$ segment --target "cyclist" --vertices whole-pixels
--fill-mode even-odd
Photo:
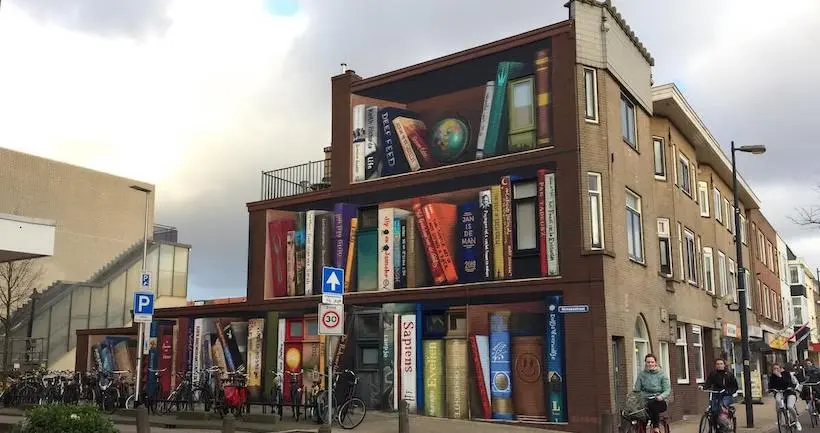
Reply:
[[[733,402],[732,396],[738,391],[739,387],[738,383],[733,373],[726,368],[725,360],[718,357],[715,361],[715,369],[710,374],[703,385],[703,389],[715,391],[724,391],[721,395],[716,394],[712,395],[710,404],[713,416],[720,413],[721,405],[729,410]]]
[[[806,359],[804,362],[803,373],[803,382],[814,383],[820,382],[820,368],[814,366],[810,359]],[[808,386],[804,386],[801,395],[802,399],[807,403],[807,409],[809,406],[810,395]],[[818,392],[820,389],[817,385],[811,387],[816,400],[818,397]]]
[[[799,384],[796,377],[791,373],[783,370],[782,366],[777,362],[772,365],[772,372],[770,376],[768,385],[770,390],[778,391],[775,395],[776,400],[779,408],[783,405],[792,413],[796,422],[796,427],[798,431],[802,430],[798,415],[796,408],[796,397],[795,389],[799,388]]]
[[[660,433],[660,414],[666,411],[668,408],[666,400],[669,396],[671,392],[670,382],[668,378],[658,365],[656,357],[652,354],[647,354],[644,359],[645,363],[645,368],[637,376],[634,386],[634,391],[639,392],[646,403],[646,408],[655,433]]]

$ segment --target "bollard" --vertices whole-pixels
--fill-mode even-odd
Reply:
[[[406,400],[401,399],[399,402],[398,423],[399,421],[398,432],[401,433],[410,433],[409,422],[409,406]]]
[[[136,409],[136,429],[138,433],[150,433],[150,429],[151,431],[149,420],[148,413],[147,409],[144,404],[140,404]]]
[[[222,426],[222,433],[235,433],[235,418],[233,414],[229,412],[229,413],[224,416]]]

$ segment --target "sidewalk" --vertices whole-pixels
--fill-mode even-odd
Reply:
[[[746,428],[746,412],[744,403],[735,404],[737,424],[737,433],[768,433],[776,430],[776,417],[773,398],[765,397],[762,405],[758,404],[754,405],[754,422],[755,428],[750,429]],[[698,431],[701,414],[684,416],[684,420],[672,423],[670,430],[675,433],[698,433]],[[798,402],[798,409],[804,409],[800,402]]]

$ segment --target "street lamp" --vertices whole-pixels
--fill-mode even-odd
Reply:
[[[140,322],[138,329],[138,340],[135,393],[135,405],[137,409],[137,432],[147,431],[147,411],[143,404],[142,406],[141,393],[142,365],[144,340],[145,336],[145,327],[143,322]],[[143,237],[143,249],[142,270],[143,274],[147,269],[148,226],[150,198],[151,190],[137,185],[131,185],[130,188],[145,194],[144,230]]]
[[[736,260],[738,268],[737,279],[739,312],[740,316],[742,358],[743,365],[744,399],[746,410],[747,428],[754,428],[754,422],[753,405],[751,393],[751,378],[749,333],[747,299],[747,290],[745,286],[745,276],[746,270],[743,266],[742,241],[738,235],[741,229],[740,211],[738,193],[738,180],[735,155],[736,151],[754,154],[760,154],[765,153],[766,147],[762,145],[751,145],[736,147],[733,140],[731,146],[732,174],[732,186],[734,209],[734,217],[735,233],[734,238],[736,250]]]

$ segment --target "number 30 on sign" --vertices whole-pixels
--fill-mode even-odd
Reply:
[[[343,305],[323,304],[319,304],[318,315],[318,331],[319,335],[324,335],[339,336],[344,335],[344,309]]]

